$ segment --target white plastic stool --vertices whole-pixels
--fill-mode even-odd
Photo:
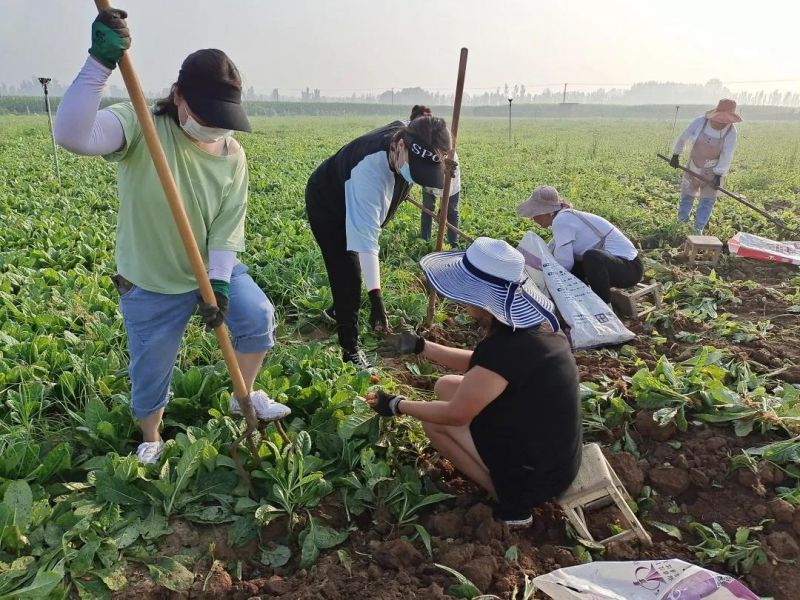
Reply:
[[[651,537],[645,530],[629,506],[630,496],[605,458],[598,443],[583,445],[581,466],[577,476],[569,488],[559,497],[557,501],[580,537],[588,541],[605,545],[611,542],[637,537],[648,546],[652,544]],[[594,540],[588,528],[584,514],[584,508],[604,499],[610,499],[618,508],[627,526],[626,530],[599,541]]]

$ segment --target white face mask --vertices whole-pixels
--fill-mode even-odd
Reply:
[[[229,137],[233,134],[232,130],[205,126],[200,124],[195,120],[184,106],[183,110],[186,116],[186,120],[181,122],[181,126],[185,133],[197,141],[205,143],[214,143]]]

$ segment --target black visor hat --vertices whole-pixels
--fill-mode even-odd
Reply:
[[[217,77],[220,72],[236,72],[236,68],[224,52],[214,49],[202,49],[191,54],[184,60],[179,73],[177,85],[192,111],[201,119],[206,126],[248,132],[252,129],[241,103],[241,86]]]
[[[404,136],[404,140],[408,153],[411,176],[414,182],[423,187],[427,187],[441,189],[444,187],[444,167],[441,156],[435,151],[418,141],[411,132],[406,132]]]

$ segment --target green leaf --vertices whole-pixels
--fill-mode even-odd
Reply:
[[[329,549],[344,542],[349,537],[349,532],[345,531],[338,531],[332,528],[325,526],[315,526],[314,541],[318,548],[323,549]]]
[[[419,524],[414,524],[414,526],[428,553],[430,558],[432,558],[432,553],[431,538],[425,527]]]
[[[518,562],[518,549],[516,545],[511,545],[507,550],[504,556],[505,556],[506,561],[511,562]]]
[[[469,600],[481,594],[480,590],[468,579],[464,575],[452,568],[434,562],[434,566],[446,571],[456,577],[459,583],[448,588],[448,594],[461,599]]]
[[[126,506],[137,505],[148,505],[152,503],[152,499],[143,491],[134,484],[117,478],[110,474],[102,471],[96,472],[95,486],[97,497],[102,500]]]
[[[71,452],[70,448],[67,444],[63,443],[57,446],[47,453],[42,464],[42,468],[36,473],[36,480],[40,483],[45,483],[54,475],[71,469]]]
[[[167,519],[164,515],[158,512],[153,508],[148,516],[141,524],[139,529],[141,535],[144,540],[154,540],[173,532],[168,524]]]
[[[101,540],[97,538],[85,543],[77,553],[77,555],[70,561],[68,566],[70,572],[73,577],[79,577],[85,574],[92,567],[96,553],[100,546]]]
[[[682,534],[679,528],[673,525],[661,522],[648,520],[647,523],[653,527],[657,529],[678,540],[682,540]]]
[[[165,512],[170,515],[178,495],[188,484],[191,478],[195,473],[199,467],[202,455],[203,448],[210,443],[205,439],[200,439],[190,444],[185,450],[175,469],[177,475],[173,491],[165,507]]]
[[[26,532],[31,522],[33,506],[32,493],[29,484],[23,480],[18,480],[10,483],[6,489],[4,496],[3,503],[11,513],[12,516],[11,523],[19,528],[19,531]]]
[[[168,557],[161,557],[156,561],[148,565],[149,573],[156,583],[170,590],[177,592],[188,592],[191,588],[194,581],[194,575],[188,569],[178,562]]]
[[[319,549],[314,540],[313,534],[309,535],[305,529],[302,533],[306,533],[306,534],[301,543],[301,549],[300,568],[309,568],[315,564],[319,556]]]
[[[141,520],[137,519],[135,521],[114,534],[114,535],[111,539],[117,548],[121,550],[128,547],[136,541],[140,537]]]
[[[347,416],[344,421],[340,422],[338,426],[338,433],[342,441],[346,442],[352,438],[356,431],[376,417],[376,413],[365,403],[360,403],[357,406],[361,405],[365,408],[361,409],[357,408],[353,414]]]
[[[289,547],[279,544],[275,544],[275,547],[269,550],[262,549],[260,560],[261,563],[267,566],[277,567],[281,567],[287,564],[291,557],[291,551]]]
[[[341,565],[348,571],[348,575],[352,576],[352,560],[348,552],[343,549],[337,550],[337,556]]]
[[[16,590],[10,594],[0,596],[0,600],[9,600],[38,599],[47,598],[52,591],[59,585],[64,577],[64,569],[63,562],[59,562],[52,570],[39,569],[32,583],[25,587]]]
[[[236,519],[228,530],[228,542],[231,547],[240,547],[245,545],[254,540],[258,535],[258,528],[255,518],[251,515],[247,515]]]

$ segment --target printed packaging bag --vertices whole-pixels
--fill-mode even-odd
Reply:
[[[555,600],[759,600],[759,597],[737,580],[677,559],[654,561],[596,562],[560,569],[533,579],[536,586]]]
[[[778,241],[772,240],[744,232],[739,232],[728,241],[728,247],[731,254],[744,258],[800,265],[800,241]]]
[[[569,336],[574,349],[583,349],[624,343],[634,338],[635,334],[628,330],[608,305],[604,302],[585,284],[559,264],[550,252],[545,242],[533,232],[527,232],[517,248],[524,256],[526,263],[526,273],[540,289],[545,290],[556,305],[562,317],[569,327]]]

